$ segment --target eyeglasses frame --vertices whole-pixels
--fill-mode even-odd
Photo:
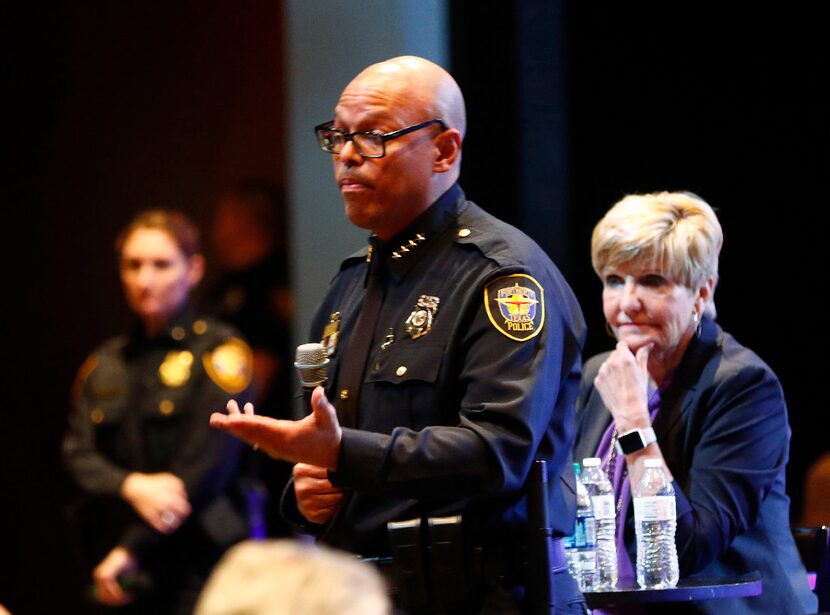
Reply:
[[[447,131],[447,126],[443,119],[435,118],[423,122],[411,125],[389,133],[381,133],[373,131],[357,131],[349,133],[333,127],[334,119],[315,126],[314,130],[321,148],[324,152],[336,155],[340,153],[328,150],[322,144],[320,137],[320,132],[324,130],[330,132],[335,132],[341,134],[344,139],[343,148],[347,142],[352,141],[358,154],[362,157],[367,158],[383,158],[386,154],[386,142],[400,137],[410,133],[432,125],[437,124],[441,126],[442,131]],[[381,138],[382,153],[378,155],[372,155],[364,154],[354,140],[354,135],[365,135]]]

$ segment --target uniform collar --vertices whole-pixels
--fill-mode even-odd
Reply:
[[[370,237],[367,262],[374,258],[381,258],[391,278],[397,283],[409,272],[428,250],[428,246],[457,218],[459,209],[466,199],[463,191],[456,182],[425,211],[419,216],[405,229],[387,242],[382,242],[375,236]]]
[[[186,307],[173,318],[165,330],[155,338],[147,338],[140,320],[134,327],[129,342],[129,346],[136,349],[145,345],[163,344],[173,346],[179,346],[189,337],[203,334],[207,328],[205,321],[197,318],[193,311],[190,307]]]

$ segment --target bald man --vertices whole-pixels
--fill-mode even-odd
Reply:
[[[527,573],[525,484],[533,459],[547,460],[551,476],[548,495],[554,536],[565,536],[574,528],[573,476],[569,469],[574,402],[581,371],[580,358],[585,329],[582,313],[566,281],[544,252],[527,236],[467,201],[457,182],[466,123],[463,97],[457,84],[444,69],[420,57],[398,57],[366,68],[345,88],[334,111],[334,120],[316,127],[320,148],[333,155],[334,173],[350,222],[371,232],[368,247],[345,259],[313,321],[310,340],[320,340],[331,357],[326,388],[318,387],[312,397],[312,413],[299,422],[275,421],[229,402],[227,414],[216,413],[210,421],[273,456],[295,462],[293,489],[286,490],[285,512],[328,544],[371,558],[393,557],[398,606],[406,612],[519,613],[531,608],[523,598]],[[559,540],[553,547],[557,613],[584,613],[584,605],[566,570]]]

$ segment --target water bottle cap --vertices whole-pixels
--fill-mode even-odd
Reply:
[[[646,458],[644,461],[644,468],[655,468],[662,467],[663,463],[662,459],[656,458]]]
[[[583,458],[583,467],[598,467],[602,464],[600,458],[596,457]]]

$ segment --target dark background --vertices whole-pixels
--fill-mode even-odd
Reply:
[[[719,324],[768,362],[782,382],[789,408],[792,434],[788,481],[794,522],[800,518],[803,475],[811,462],[829,448],[821,384],[826,377],[826,294],[827,196],[825,185],[830,173],[830,100],[825,92],[830,70],[830,39],[821,32],[817,13],[801,9],[722,9],[632,8],[631,3],[520,2],[508,14],[454,2],[453,69],[466,96],[469,118],[462,182],[469,197],[534,237],[559,263],[581,302],[590,329],[585,357],[610,348],[601,307],[601,285],[590,265],[590,232],[607,209],[626,194],[690,189],[715,207],[725,233],[716,298]],[[541,121],[530,92],[540,92],[560,105],[549,105],[547,121]],[[555,209],[564,223],[553,229],[536,225],[539,211]],[[538,162],[540,149],[556,160],[529,178],[525,168]],[[545,55],[551,44],[538,30],[561,36],[560,57]],[[565,78],[555,84],[539,82],[538,63]],[[547,129],[560,125],[557,110],[568,118],[553,138]],[[567,184],[563,197],[551,178]],[[528,127],[521,121],[530,114],[538,123]]]
[[[830,73],[828,43],[817,13],[795,9],[649,9],[593,3],[528,1],[517,3],[450,3],[452,71],[464,90],[470,117],[462,180],[468,196],[495,214],[527,230],[558,261],[582,303],[590,329],[586,356],[606,348],[599,286],[589,264],[590,231],[603,212],[627,192],[693,190],[715,207],[726,232],[717,297],[720,324],[771,364],[785,386],[793,432],[788,481],[797,520],[804,470],[827,446],[823,383],[826,361],[825,256],[828,159],[828,101],[821,88]],[[73,374],[93,345],[122,329],[127,321],[111,247],[115,233],[135,211],[151,205],[180,207],[204,226],[217,193],[249,174],[285,181],[283,19],[281,3],[258,1],[231,3],[183,1],[155,7],[142,3],[97,1],[11,8],[5,65],[8,86],[5,228],[2,257],[5,264],[3,390],[12,395],[3,405],[1,455],[0,601],[15,613],[78,612],[80,580],[60,514],[68,490],[57,456]]]

